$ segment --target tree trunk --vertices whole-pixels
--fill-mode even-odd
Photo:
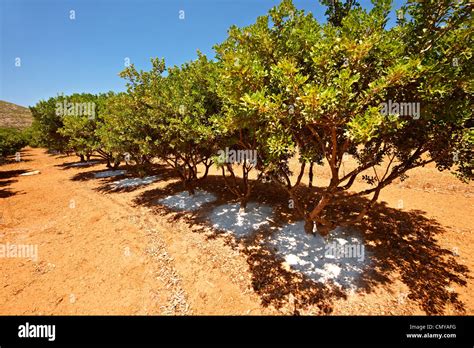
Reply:
[[[328,235],[332,228],[330,226],[319,223],[316,222],[309,219],[305,219],[305,222],[304,229],[306,233],[314,235],[317,231],[321,236],[325,236]],[[316,227],[316,231],[314,231],[314,227]]]
[[[195,194],[195,190],[193,186],[192,188],[192,185],[188,185],[187,190],[190,196],[194,195]]]
[[[187,190],[190,196],[191,196],[195,194],[195,189],[192,180],[185,180],[184,184],[185,188],[185,190]]]
[[[312,187],[313,185],[313,168],[314,162],[312,162],[310,163],[309,174],[309,187]]]
[[[314,234],[314,223],[313,221],[309,219],[305,219],[304,229],[307,234]]]
[[[247,206],[249,199],[246,194],[246,196],[242,197],[240,200],[240,211],[241,211],[245,212],[247,208]]]
[[[80,159],[80,162],[85,162],[85,159],[83,154],[81,154],[79,155]]]
[[[317,223],[316,222],[317,231],[320,235],[324,236],[328,235],[331,230],[331,227],[329,226]]]
[[[202,180],[206,179],[208,175],[209,170],[210,166],[211,168],[212,162],[209,164],[204,164],[205,166],[205,171],[202,177],[201,176],[201,180]]]
[[[113,168],[116,169],[119,167],[121,161],[119,160],[121,159],[116,158],[114,161]]]

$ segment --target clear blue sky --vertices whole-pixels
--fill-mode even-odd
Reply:
[[[26,106],[33,105],[41,99],[46,99],[59,93],[88,92],[93,93],[124,90],[124,81],[116,75],[123,69],[126,57],[140,69],[150,69],[150,57],[164,57],[167,65],[176,65],[195,58],[197,48],[210,57],[215,57],[211,46],[224,40],[228,29],[231,25],[244,26],[253,23],[257,17],[264,14],[280,1],[275,0],[43,0],[0,0],[0,99]],[[324,21],[324,7],[316,0],[294,0],[295,6],[312,12],[319,21]],[[369,0],[360,0],[362,6],[371,8]],[[399,8],[402,0],[394,0],[394,7]],[[21,58],[21,67],[15,67],[16,58]],[[75,20],[70,19],[70,10],[75,11]],[[184,10],[185,20],[179,18],[180,10]]]

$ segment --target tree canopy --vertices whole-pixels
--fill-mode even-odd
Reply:
[[[439,170],[450,170],[462,181],[472,180],[474,132],[472,114],[473,73],[472,62],[473,32],[472,5],[467,1],[409,1],[400,9],[395,26],[387,27],[391,6],[390,0],[373,0],[373,7],[368,11],[352,0],[321,1],[327,8],[327,23],[319,23],[312,14],[296,8],[290,0],[284,0],[253,24],[243,28],[231,27],[225,40],[215,46],[216,60],[211,60],[198,52],[197,59],[179,66],[166,68],[164,60],[153,58],[151,71],[139,71],[132,65],[119,73],[127,82],[127,92],[115,94],[59,96],[37,104],[32,111],[47,146],[59,149],[69,148],[81,155],[90,156],[94,151],[116,164],[125,156],[145,172],[155,158],[169,164],[180,177],[186,189],[192,194],[199,180],[205,177],[212,163],[220,168],[229,189],[245,207],[252,194],[251,170],[258,172],[257,181],[267,176],[287,191],[310,232],[316,227],[322,234],[339,225],[348,225],[361,220],[376,202],[382,189],[398,179],[404,180],[411,169],[434,163]],[[307,198],[297,193],[306,168],[315,164],[328,166],[331,176],[328,184],[321,183]],[[96,103],[96,117],[57,114],[57,102]],[[358,211],[341,216],[332,214],[333,208],[351,197],[368,197],[367,204]],[[216,155],[225,151],[256,151],[255,161],[232,162]],[[346,158],[352,158],[357,165],[347,172],[341,169]],[[292,173],[289,163],[295,155],[300,161],[298,172]],[[357,179],[363,180],[368,187],[357,192],[353,185]],[[236,171],[240,165],[242,185],[237,184]],[[204,167],[202,178],[197,178],[200,165]]]

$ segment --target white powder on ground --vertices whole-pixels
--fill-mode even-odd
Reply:
[[[156,200],[157,204],[161,204],[173,209],[183,211],[194,211],[200,208],[204,204],[212,202],[216,200],[216,196],[206,191],[201,190],[197,190],[194,195],[189,195],[188,191],[185,191]]]
[[[151,184],[152,183],[156,181],[161,177],[157,176],[146,176],[148,177],[140,178],[128,178],[117,181],[112,184],[113,188],[117,188],[115,189],[121,188],[132,187]]]
[[[68,167],[79,167],[93,165],[101,162],[99,161],[90,161],[86,162],[81,162],[70,164],[69,163]]]
[[[96,178],[106,178],[116,176],[124,175],[126,172],[126,170],[107,170],[109,171],[98,172],[100,173],[95,173],[94,176]]]
[[[211,213],[210,216],[211,222],[214,228],[234,234],[237,238],[241,238],[250,235],[263,225],[268,225],[273,213],[271,206],[261,205],[251,202],[253,203],[248,203],[246,212],[239,212],[240,208],[240,204],[236,203],[232,204],[227,204],[216,207]]]
[[[304,221],[288,224],[280,228],[268,238],[268,244],[275,248],[277,255],[281,256],[289,266],[315,281],[325,283],[330,280],[341,287],[351,289],[357,288],[357,281],[370,265],[370,257],[367,253],[362,235],[351,229],[338,227],[324,237],[317,232],[313,235],[307,234],[304,230]]]

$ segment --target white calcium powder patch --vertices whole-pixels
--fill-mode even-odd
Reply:
[[[317,232],[313,235],[307,234],[304,230],[304,220],[294,223],[288,224],[280,228],[268,238],[268,244],[275,249],[276,254],[282,257],[293,269],[299,271],[314,281],[325,283],[331,280],[337,285],[352,290],[357,289],[357,281],[370,265],[370,256],[367,252],[362,236],[354,230],[339,227],[333,230],[325,237],[321,236]]]
[[[112,186],[116,189],[122,188],[139,186],[143,185],[147,185],[159,180],[159,176],[146,176],[148,177],[140,178],[128,178],[117,181],[112,184]]]
[[[211,222],[214,228],[234,234],[237,238],[241,238],[250,235],[263,225],[268,225],[273,213],[271,206],[261,205],[252,202],[247,204],[247,208],[245,212],[240,212],[240,204],[237,203],[222,205],[215,208],[210,215]]]
[[[109,171],[98,172],[100,173],[95,173],[94,176],[96,178],[106,178],[111,177],[118,176],[126,174],[126,170],[107,170]]]
[[[197,190],[194,195],[190,195],[187,191],[180,192],[176,194],[165,197],[156,201],[159,204],[161,204],[173,209],[183,211],[194,211],[200,208],[204,204],[212,202],[216,200],[216,196],[206,191],[201,190]]]
[[[74,163],[67,166],[69,167],[77,167],[88,166],[100,163],[100,161],[89,161],[87,162],[82,162]]]

